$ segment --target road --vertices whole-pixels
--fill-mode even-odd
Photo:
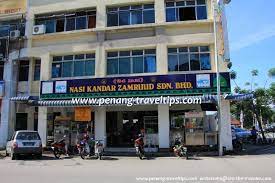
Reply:
[[[50,156],[44,156],[42,160],[28,159],[30,160],[17,160],[13,161],[8,158],[4,158],[0,160],[0,182],[5,183],[25,182],[32,183],[47,183],[51,182],[66,183],[89,182],[94,183],[113,183],[152,182],[157,183],[194,182],[198,183],[208,181],[185,181],[177,180],[149,181],[136,179],[136,177],[175,177],[189,178],[194,180],[206,177],[221,177],[225,176],[234,177],[238,176],[243,177],[265,177],[273,180],[259,181],[232,181],[235,182],[266,182],[275,183],[275,147],[270,148],[266,148],[256,155],[233,156],[217,157],[195,157],[189,160],[167,157],[145,160],[140,160],[134,157],[106,157],[103,161],[93,159],[87,160],[83,160],[79,158],[64,158],[57,160]],[[213,182],[223,182],[221,181],[210,181]]]

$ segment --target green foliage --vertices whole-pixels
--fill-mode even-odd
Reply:
[[[271,68],[268,72],[268,76],[272,78],[275,78],[275,68]]]

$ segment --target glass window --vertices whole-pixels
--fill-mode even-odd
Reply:
[[[200,5],[205,5],[206,4],[205,0],[197,0],[197,4]]]
[[[144,71],[145,73],[156,72],[156,57],[154,56],[145,56],[144,61]]]
[[[197,19],[200,20],[207,19],[207,13],[206,6],[197,6]]]
[[[190,66],[191,70],[200,70],[200,67],[199,54],[190,54]]]
[[[209,53],[202,53],[204,54],[200,54],[200,58],[201,68],[203,70],[211,70],[210,55]]]
[[[119,58],[119,74],[130,74],[131,72],[131,65],[130,58],[126,57],[128,58]]]
[[[178,55],[169,55],[168,58],[168,71],[178,71]]]
[[[95,28],[96,26],[96,16],[89,16],[88,27],[89,28]]]
[[[135,10],[131,12],[131,24],[142,24],[142,10]]]
[[[153,10],[147,10],[143,12],[143,22],[146,23],[154,23],[155,21],[155,11]]]
[[[48,20],[44,23],[46,23],[46,33],[51,33],[55,32],[55,20]]]
[[[59,63],[53,63],[52,66],[52,78],[57,78],[61,77],[61,64]]]
[[[65,28],[64,24],[65,26],[65,20],[63,19],[59,19],[57,20],[56,21],[56,32],[64,32]]]
[[[77,17],[76,20],[76,30],[85,29],[87,28],[87,20],[86,16],[82,16],[84,17]]]
[[[66,21],[66,31],[70,31],[75,30],[75,18],[67,18]]]
[[[91,76],[95,75],[95,61],[93,60],[89,60],[84,63],[86,63],[85,68],[85,74],[89,76]]]
[[[20,61],[19,68],[19,81],[28,81],[29,67],[29,61]]]
[[[189,55],[187,54],[180,54],[179,57],[179,71],[189,71]]]
[[[112,13],[108,13],[107,24],[107,26],[118,26],[118,13],[116,12]]]
[[[74,76],[84,76],[85,74],[85,61],[75,61],[74,64]]]
[[[73,66],[73,62],[69,61],[70,62],[63,62],[62,75],[62,77],[72,77]]]
[[[179,8],[179,20],[181,21],[192,20],[196,20],[196,18],[195,7],[187,7],[183,8]]]
[[[40,71],[41,61],[39,60],[35,60],[34,76],[34,81],[36,81],[40,80]]]
[[[173,22],[177,20],[176,17],[176,9],[174,8],[167,8],[166,11],[166,21],[169,22]]]
[[[143,62],[144,64],[143,57],[133,57],[133,73],[143,73],[144,71],[144,66]]]
[[[107,74],[109,75],[118,74],[118,59],[108,59],[107,64]]]
[[[130,23],[130,12],[128,11],[120,11],[119,14],[119,25],[129,25]]]
[[[168,48],[168,71],[188,71],[192,70],[196,71],[203,70],[211,70],[211,60],[209,48],[208,46],[201,46],[199,47],[188,47],[172,48]]]

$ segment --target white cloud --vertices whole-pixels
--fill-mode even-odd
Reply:
[[[275,25],[271,25],[273,26],[269,26],[263,29],[258,32],[253,33],[246,36],[242,38],[238,41],[233,41],[235,42],[231,43],[231,47],[230,45],[232,51],[237,51],[243,48],[245,48],[255,44],[272,37],[275,36]]]

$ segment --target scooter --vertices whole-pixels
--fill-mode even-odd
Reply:
[[[91,141],[95,142],[94,149],[89,145],[88,141],[84,139],[85,140],[80,141],[80,142],[77,146],[80,156],[83,159],[87,159],[85,158],[93,156],[95,155],[97,159],[99,159],[101,160],[103,155],[104,147],[103,149],[103,144],[100,140],[96,140],[90,139]]]
[[[94,147],[95,151],[95,154],[98,159],[102,160],[103,152],[104,152],[103,143],[102,144],[101,140],[97,140],[96,142],[95,140],[95,149]]]
[[[141,159],[142,160],[145,156],[144,151],[144,147],[140,146],[141,145],[137,145],[135,146],[136,152],[136,153],[140,160]]]
[[[241,152],[243,149],[243,140],[240,138],[235,138],[237,139],[233,139],[232,143],[233,147],[233,150],[236,152]]]
[[[62,140],[61,138],[61,140],[57,142],[53,142],[51,145],[51,148],[53,152],[55,157],[57,158],[61,158],[59,157],[63,154],[64,156],[66,153],[66,145],[64,137]]]
[[[173,153],[174,151],[175,156],[180,157],[186,157],[187,160],[188,158],[188,152],[187,147],[186,147],[182,144],[181,143],[179,139],[177,139],[179,138],[175,139],[175,144],[173,148]]]

